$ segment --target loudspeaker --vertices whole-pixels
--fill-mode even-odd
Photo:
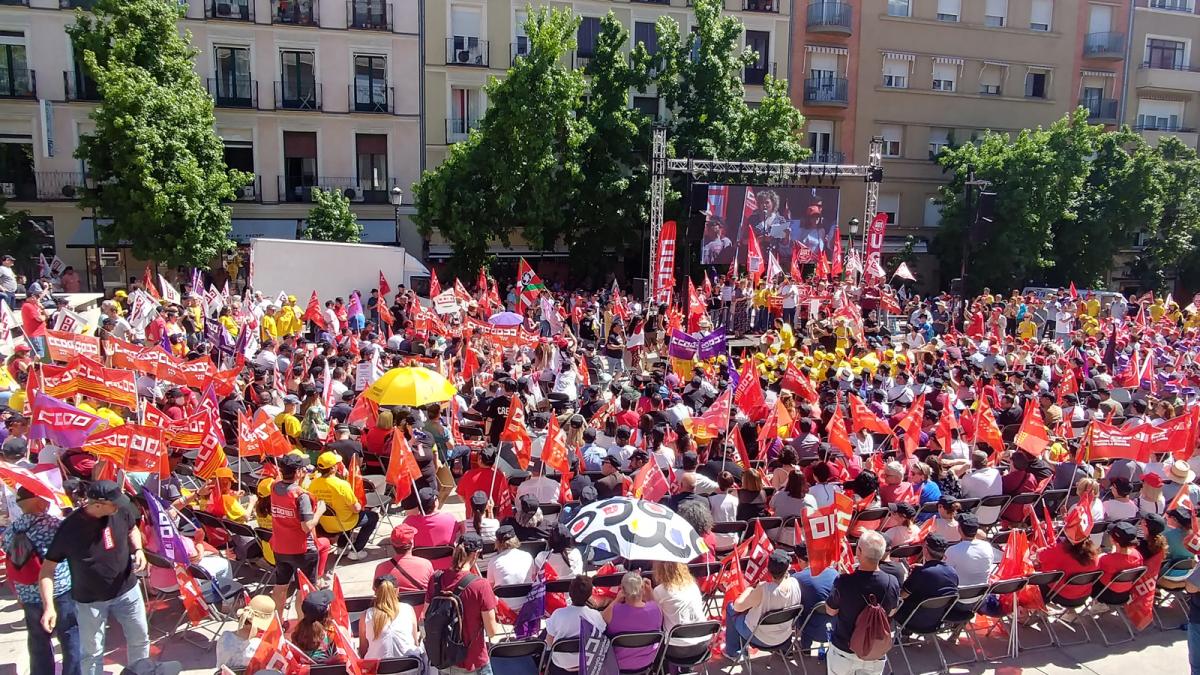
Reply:
[[[950,291],[952,295],[961,295],[963,287],[963,281],[961,277],[957,277],[950,280]]]
[[[693,183],[690,198],[690,212],[694,214],[705,211],[707,208],[709,183]]]
[[[642,298],[646,297],[648,284],[646,278],[636,278],[636,277],[631,280],[632,284],[632,293],[635,298]]]

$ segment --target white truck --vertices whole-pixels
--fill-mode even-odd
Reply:
[[[380,272],[384,275],[393,292],[402,284],[411,289],[428,289],[430,270],[402,247],[303,240],[256,238],[251,241],[252,287],[268,297],[275,297],[282,291],[296,296],[302,307],[314,289],[322,302],[338,297],[349,298],[351,291],[360,290],[365,301],[371,290],[378,287]]]

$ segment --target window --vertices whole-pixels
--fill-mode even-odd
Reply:
[[[1112,7],[1108,5],[1091,4],[1089,8],[1089,22],[1088,33],[1093,34],[1107,33],[1111,31],[1112,23]]]
[[[878,198],[877,205],[877,213],[883,213],[887,215],[889,225],[894,225],[898,224],[900,197],[898,193],[881,193]]]
[[[888,126],[881,128],[880,135],[883,139],[882,154],[885,157],[900,157],[902,153],[902,137],[903,133],[901,127]]]
[[[594,17],[582,17],[577,36],[577,55],[580,57],[589,58],[593,56],[596,43],[600,30],[601,22],[600,18]]]
[[[33,85],[27,61],[26,48],[24,44],[24,34],[20,32],[0,31],[0,97],[27,97],[33,95]]]
[[[386,58],[382,56],[362,55],[355,55],[354,60],[354,110],[362,112],[387,112],[389,108],[386,73],[387,69]]]
[[[938,0],[937,5],[937,20],[945,22],[958,22],[961,14],[961,0]]]
[[[451,92],[451,117],[448,122],[447,133],[447,139],[448,143],[465,140],[469,132],[477,124],[479,95],[478,90],[466,88],[452,87]]]
[[[1139,100],[1137,119],[1136,124],[1140,129],[1173,131],[1181,129],[1184,111],[1184,102],[1180,101],[1148,100]]]
[[[0,196],[11,199],[32,200],[38,195],[36,176],[34,169],[32,138],[25,136],[5,136],[0,142]]]
[[[1149,0],[1148,7],[1156,9],[1185,12],[1190,12],[1194,11],[1192,0]]]
[[[293,132],[285,131],[283,135],[284,147],[284,194],[279,197],[286,201],[307,201],[309,189],[317,184],[317,140],[315,132]]]
[[[1090,111],[1099,110],[1101,102],[1104,97],[1104,89],[1101,87],[1084,87],[1081,99],[1081,105],[1085,107]]]
[[[487,49],[486,42],[480,39],[482,32],[482,21],[480,8],[472,6],[451,5],[451,37],[448,41],[447,63],[454,63],[464,65],[487,65]]]
[[[985,63],[980,73],[980,94],[990,96],[998,96],[1002,95],[1002,86],[1007,70],[1004,66],[992,63]]]
[[[808,148],[812,151],[811,161],[819,163],[835,163],[830,161],[833,154],[833,140],[834,122],[826,120],[808,120],[807,127]]]
[[[357,178],[359,187],[365,190],[384,191],[388,190],[387,153],[387,134],[356,134],[356,156]]]
[[[836,79],[838,71],[838,58],[837,54],[817,53],[814,52],[809,54],[809,79],[813,81],[812,84],[830,84]]]
[[[481,34],[481,10],[477,7],[457,5],[451,5],[451,34],[456,38],[462,37],[479,38]]]
[[[883,63],[883,86],[889,88],[896,88],[903,89],[908,87],[908,79],[910,64],[911,62],[907,60],[885,57]]]
[[[650,22],[635,22],[634,31],[634,43],[642,43],[649,54],[653,55],[657,53],[657,36],[655,23]]]
[[[911,0],[888,0],[887,15],[895,17],[911,17]]]
[[[1186,66],[1186,43],[1182,41],[1148,38],[1146,49],[1146,63],[1150,68],[1175,70],[1182,69]]]
[[[525,30],[525,24],[528,19],[528,15],[526,11],[517,9],[514,13],[514,35],[513,52],[514,56],[522,56],[529,53],[529,40]]]
[[[933,67],[933,74],[932,87],[933,91],[951,92],[955,91],[955,88],[958,71],[958,65],[951,63],[934,62]]]
[[[226,166],[231,169],[235,169],[253,175],[255,172],[253,146],[252,142],[232,140],[224,140],[224,158]],[[252,182],[238,190],[238,200],[254,201],[259,198],[258,192],[259,182],[257,176]]]
[[[1050,31],[1051,26],[1053,9],[1052,0],[1032,0],[1032,4],[1030,18],[1030,30],[1044,32]]]
[[[769,67],[768,59],[770,54],[769,47],[770,33],[763,31],[746,30],[746,46],[756,53],[756,61],[745,69],[745,84],[760,85],[764,83]]]
[[[216,77],[216,88],[215,93],[217,105],[231,105],[248,106],[252,104],[252,86],[249,48],[243,47],[220,47],[215,47]]]
[[[641,112],[652,119],[657,119],[659,115],[659,99],[656,97],[642,96],[633,96],[633,108]]]
[[[1026,74],[1025,89],[1025,97],[1032,98],[1044,99],[1048,98],[1048,91],[1049,73],[1045,71],[1035,70],[1031,70]]]
[[[986,0],[984,23],[986,27],[1001,27],[1005,26],[1007,22],[1008,0]]]
[[[938,204],[936,195],[930,195],[925,200],[923,223],[925,227],[936,227],[940,226],[941,220],[941,206]]]
[[[281,107],[313,109],[317,107],[316,85],[315,78],[315,53],[306,51],[282,51],[281,56],[282,67],[281,72]]]
[[[950,143],[951,130],[946,128],[930,128],[929,134],[928,149],[929,159],[936,159],[943,149],[949,147]]]

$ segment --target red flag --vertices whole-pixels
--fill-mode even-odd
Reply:
[[[175,570],[181,598],[190,622],[194,626],[198,625],[208,618],[209,614],[203,596],[203,591],[193,576],[182,565],[176,565]]]
[[[334,573],[332,583],[332,587],[333,601],[330,606],[329,617],[338,625],[348,630],[350,629],[350,619],[345,599],[338,576]]]
[[[412,484],[421,474],[419,467],[403,433],[398,430],[392,433],[389,461],[385,481],[396,488],[396,492],[393,503],[399,503],[412,492]]]
[[[747,270],[752,278],[752,283],[756,285],[759,279],[764,272],[765,262],[758,240],[752,227],[748,230],[747,251]]]
[[[152,273],[151,264],[147,263],[145,267],[142,282],[145,291],[157,300],[161,300],[162,297],[157,288],[155,283],[154,274]]]
[[[582,385],[586,387],[591,385],[590,371],[588,367],[586,358],[580,358],[578,366],[579,375],[579,379]]]
[[[828,279],[830,274],[829,264],[823,251],[817,253],[817,260],[814,273],[814,279],[821,280]]]
[[[653,457],[644,466],[635,473],[632,485],[632,493],[635,498],[656,502],[669,492],[670,487]]]
[[[464,353],[462,369],[462,376],[464,380],[469,381],[479,371],[480,366],[477,354],[472,348],[464,345]]]
[[[245,671],[247,673],[257,673],[263,670],[272,670],[280,672],[286,675],[300,675],[308,672],[307,664],[311,664],[311,660],[302,654],[285,638],[282,626],[276,613],[261,640]]]
[[[687,279],[688,285],[688,331],[693,332],[698,331],[701,318],[705,315],[706,307],[704,303],[701,299],[690,277]]]
[[[526,422],[524,409],[520,399],[517,395],[513,393],[510,402],[506,421],[499,440],[513,443],[519,466],[526,471],[532,458],[532,440],[529,434]]]
[[[533,307],[541,291],[545,289],[544,283],[528,263],[521,257],[518,267],[517,289],[519,296],[518,306]]]
[[[485,268],[481,265],[477,279],[477,292],[482,296],[486,297],[489,291],[489,286]]]
[[[711,298],[713,294],[713,287],[706,269],[704,272],[704,280],[703,284],[702,289],[706,296]]]
[[[327,328],[317,292],[313,290],[305,310],[301,318],[305,321],[310,321],[323,329]]]
[[[804,374],[796,363],[792,361],[789,365],[780,384],[782,389],[790,390],[797,394],[802,398],[814,404],[819,403],[819,396],[810,379]]]
[[[851,428],[856,433],[866,428],[869,432],[892,435],[892,429],[869,409],[856,395],[850,393],[849,397],[851,417]]]
[[[736,406],[747,414],[752,419],[759,418],[765,413],[762,409],[765,405],[765,396],[762,389],[760,379],[754,363],[751,359],[746,359],[739,374],[738,384],[733,394],[733,401]]]
[[[1094,525],[1094,520],[1091,509],[1094,497],[1090,495],[1078,502],[1069,510],[1064,519],[1063,532],[1071,542],[1080,542],[1089,536]]]
[[[924,394],[920,394],[912,403],[909,410],[896,426],[904,432],[903,445],[906,463],[914,454],[916,450],[920,445],[920,435],[924,414],[924,405],[925,401]]]
[[[428,297],[431,299],[441,294],[442,289],[435,269],[430,265],[430,288]]]
[[[1072,301],[1078,300],[1079,296],[1077,290],[1073,281],[1071,281],[1069,285],[1069,291],[1070,297]]]
[[[547,429],[547,434],[542,453],[542,460],[544,465],[553,469],[558,473],[564,475],[569,472],[569,464],[567,455],[566,438],[565,434],[560,428],[556,416],[551,415]]]
[[[355,644],[350,635],[350,629],[339,624],[334,627],[332,638],[333,643],[339,652],[343,655],[345,671],[347,675],[364,675],[364,660],[358,654]],[[335,587],[338,582],[335,576]]]
[[[1044,422],[1040,407],[1036,400],[1031,399],[1027,405],[1020,428],[1014,440],[1015,445],[1033,456],[1040,457],[1050,443],[1049,434]]]
[[[727,387],[701,415],[693,419],[692,431],[694,435],[701,429],[706,430],[708,434],[715,436],[725,433],[728,429],[731,416],[731,402],[732,394],[731,389]]]
[[[360,506],[365,507],[366,503],[365,487],[361,471],[361,462],[359,454],[354,454],[351,459],[350,465],[348,468],[348,476],[347,481],[350,485]]]
[[[745,572],[745,578],[750,584],[754,584],[763,578],[767,570],[767,564],[770,556],[774,549],[774,545],[764,531],[760,521],[756,520],[754,530],[751,536],[738,547],[741,557],[747,559],[747,566]]]
[[[937,518],[929,518],[920,527],[913,543],[923,543],[927,536],[934,531],[936,524]]]
[[[842,257],[843,257],[841,237],[839,232],[834,240],[834,247],[832,253],[831,267],[830,272],[835,277],[841,276],[843,272]]]
[[[854,506],[852,499],[842,493],[835,493],[834,502],[809,514],[807,511],[801,513],[801,522],[809,556],[809,564],[813,575],[819,574],[836,561],[840,553],[841,543],[848,529]]]
[[[853,456],[854,448],[848,433],[841,410],[839,393],[839,401],[826,427],[829,442],[832,446],[840,451],[849,459]]]
[[[1179,509],[1185,509],[1188,511],[1195,511],[1195,505],[1190,497],[1190,491],[1187,485],[1182,485],[1168,506],[1167,511]]]
[[[387,295],[391,293],[391,288],[382,270],[379,270],[379,278],[378,289],[380,297],[381,303]]]
[[[942,448],[943,452],[949,452],[953,438],[952,431],[957,430],[962,431],[957,418],[952,410],[943,410],[935,429],[934,434]]]
[[[1003,437],[993,412],[988,403],[986,395],[979,398],[978,408],[974,421],[975,429],[974,434],[975,440],[972,444],[972,450],[975,444],[982,442],[992,448],[993,452],[989,461],[993,466],[998,463],[999,456],[1004,450],[1004,444]]]

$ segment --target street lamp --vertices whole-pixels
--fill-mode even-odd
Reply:
[[[860,220],[856,218],[851,218],[848,222],[850,234],[850,246],[852,249],[855,245],[855,240],[858,236],[860,225]]]
[[[402,191],[400,187],[396,186],[390,190],[390,201],[394,208],[394,215],[395,237],[396,244],[399,245],[401,241],[400,234],[400,211],[403,200]]]

